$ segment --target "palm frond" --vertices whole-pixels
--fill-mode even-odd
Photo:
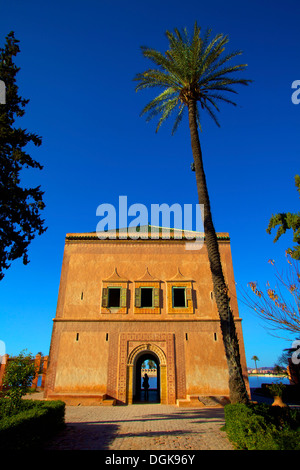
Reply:
[[[185,109],[190,101],[196,101],[196,117],[199,128],[201,129],[200,114],[200,109],[208,113],[215,123],[220,126],[216,113],[220,111],[216,103],[221,102],[236,105],[231,99],[227,98],[226,93],[237,93],[235,85],[248,85],[252,80],[237,77],[236,73],[241,72],[246,68],[247,64],[232,64],[232,60],[243,53],[239,50],[223,55],[230,38],[222,34],[211,36],[211,30],[207,30],[201,38],[201,29],[195,21],[193,32],[191,37],[185,27],[182,31],[176,28],[172,31],[165,31],[170,46],[164,54],[156,50],[145,46],[141,48],[144,57],[150,60],[157,67],[136,75],[134,79],[137,83],[136,91],[148,88],[156,87],[164,90],[145,106],[140,115],[147,115],[147,121],[159,116],[156,132],[160,127],[171,115],[176,115],[172,130],[172,134],[176,131],[183,118]]]
[[[162,72],[154,69],[151,69],[141,74],[137,75],[134,80],[139,82],[136,87],[136,91],[147,88],[154,87],[161,87],[166,88],[173,87],[177,87],[178,85],[176,81],[172,76]]]
[[[201,101],[201,103],[203,107],[208,113],[218,127],[220,127],[220,124],[213,109],[208,105],[207,101],[208,101],[214,106],[217,111],[219,111],[219,109],[216,105],[212,99],[208,98],[202,103]]]
[[[178,103],[178,102],[177,98],[174,98],[167,101],[167,103],[165,103],[159,107],[161,115],[161,117],[156,128],[156,131],[157,133],[162,123],[167,120],[167,119],[176,108]],[[154,110],[154,113],[152,117],[151,116],[151,120],[157,112],[155,112],[159,109],[157,107],[157,110]]]
[[[178,127],[181,122],[184,115],[184,113],[186,109],[186,107],[182,105],[183,106],[179,107],[179,111],[178,112],[175,120],[174,123],[172,130],[172,134],[173,136]]]
[[[236,103],[220,94],[211,93],[209,96],[210,98],[215,99],[226,102],[226,103],[231,104],[235,106],[236,106]]]
[[[158,108],[158,106],[166,104],[168,100],[175,98],[177,95],[172,88],[168,88],[165,90],[159,95],[145,106],[140,114],[142,116],[147,113],[152,111],[154,109]]]

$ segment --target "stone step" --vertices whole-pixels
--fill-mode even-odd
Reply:
[[[177,399],[177,403],[176,401],[177,406],[182,407],[222,407],[226,405],[229,401],[228,397],[222,396],[193,396],[187,395],[187,398],[183,399]]]
[[[199,400],[197,395],[197,397],[193,397],[187,396],[187,398],[183,399],[177,399],[177,406],[182,407],[204,407],[205,405],[200,401]]]
[[[116,400],[109,397],[108,398],[106,394],[102,395],[96,394],[72,393],[52,393],[47,395],[47,400],[60,400],[65,401],[66,405],[73,406],[112,406],[116,405]]]
[[[116,404],[116,399],[105,399],[99,404],[102,406],[115,406]]]
[[[199,400],[206,406],[211,407],[223,407],[227,404],[230,403],[229,397],[223,396],[199,396]]]

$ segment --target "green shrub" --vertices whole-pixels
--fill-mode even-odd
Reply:
[[[225,406],[225,430],[229,438],[235,445],[238,449],[257,450],[300,450],[300,410],[270,406],[265,404],[251,404],[247,405],[243,404],[231,404]]]
[[[11,408],[11,412],[16,411],[21,407],[22,398],[28,391],[35,375],[37,373],[33,357],[30,353],[25,355],[26,349],[17,356],[8,361],[3,380],[4,395],[9,401],[6,402],[6,406]]]
[[[8,399],[2,399],[0,402],[0,409],[2,413],[0,417],[0,450],[16,450],[37,448],[43,440],[58,431],[64,425],[65,403],[61,401],[53,401],[23,400],[18,412],[5,414],[6,404],[2,403]]]

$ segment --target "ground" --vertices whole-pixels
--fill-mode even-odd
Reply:
[[[130,450],[184,450],[188,451],[195,450],[232,450],[233,447],[228,440],[225,432],[220,430],[224,423],[224,410],[220,408],[203,408],[199,409],[187,408],[181,409],[175,406],[155,404],[145,404],[141,405],[115,406],[106,407],[102,406],[66,406],[66,428],[54,438],[47,442],[44,447],[45,450],[113,450],[117,451]]]

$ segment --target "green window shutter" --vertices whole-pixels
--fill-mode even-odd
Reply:
[[[140,308],[141,306],[141,288],[136,288],[135,291],[135,307],[136,307]]]
[[[154,307],[158,307],[160,306],[159,297],[160,291],[159,293],[160,289],[158,288],[154,288]]]
[[[103,288],[102,291],[102,307],[103,307],[107,308],[108,302],[108,288]]]
[[[188,300],[192,300],[192,289],[190,288],[186,288],[186,298],[187,302]]]
[[[122,307],[126,307],[127,303],[127,288],[121,288],[120,306],[122,309]]]

